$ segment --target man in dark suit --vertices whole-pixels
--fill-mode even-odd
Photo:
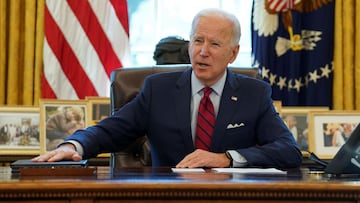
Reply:
[[[147,134],[151,145],[152,162],[153,166],[169,166],[182,168],[207,167],[232,167],[254,166],[288,168],[300,167],[302,158],[301,154],[291,133],[274,108],[269,85],[262,81],[235,74],[227,69],[228,64],[234,61],[239,51],[240,25],[236,17],[224,11],[216,9],[207,9],[198,13],[194,18],[190,35],[189,52],[192,68],[183,72],[163,73],[150,76],[146,79],[141,92],[130,102],[113,115],[103,120],[95,126],[75,132],[67,141],[55,150],[33,159],[33,161],[55,161],[63,159],[79,160],[94,157],[99,153],[119,151],[124,149],[137,138],[145,133]],[[216,118],[208,149],[200,149],[195,146],[198,108],[201,99],[203,95],[202,87],[212,87],[210,97]]]

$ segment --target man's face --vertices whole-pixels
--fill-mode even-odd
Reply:
[[[189,54],[194,73],[202,83],[207,86],[211,86],[215,83],[222,77],[226,70],[227,65],[235,60],[239,50],[239,45],[233,47],[231,46],[232,34],[232,27],[230,21],[217,17],[201,17],[198,21],[193,35],[190,40],[189,49]]]

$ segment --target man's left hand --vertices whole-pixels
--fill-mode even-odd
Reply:
[[[199,149],[198,149],[193,152],[189,154],[182,160],[176,165],[176,168],[198,168],[202,167],[213,168],[220,168],[229,167],[230,165],[230,161],[227,157],[225,153],[215,153]]]

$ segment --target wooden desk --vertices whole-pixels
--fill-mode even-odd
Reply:
[[[0,171],[0,201],[13,202],[18,201],[27,202],[52,202],[56,203],[69,202],[77,203],[90,202],[104,203],[127,202],[203,202],[273,202],[290,202],[294,203],[307,201],[312,202],[347,202],[360,203],[360,177],[329,178],[321,174],[309,174],[305,171],[291,172],[286,175],[246,175],[226,173],[215,173],[211,171],[204,173],[172,173],[170,169],[141,168],[133,169],[123,169],[111,174],[108,167],[99,167],[97,175],[84,177],[47,177],[35,176],[19,177],[12,175],[10,169],[3,167]]]

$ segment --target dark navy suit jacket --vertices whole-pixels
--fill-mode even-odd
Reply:
[[[153,75],[145,79],[144,85],[141,92],[133,100],[122,107],[118,112],[102,121],[97,125],[77,132],[69,138],[80,142],[84,149],[84,158],[94,157],[99,153],[120,151],[124,149],[138,137],[147,134],[151,145],[152,162],[153,166],[174,166],[188,154],[195,150],[191,131],[191,114],[190,110],[191,96],[191,68],[183,72],[162,73]],[[292,135],[273,107],[273,102],[271,98],[271,90],[269,85],[263,81],[241,75],[237,75],[228,70],[227,78],[221,98],[217,119],[210,151],[219,153],[228,150],[236,150],[247,159],[249,166],[257,166],[287,168],[300,167],[302,156]]]

